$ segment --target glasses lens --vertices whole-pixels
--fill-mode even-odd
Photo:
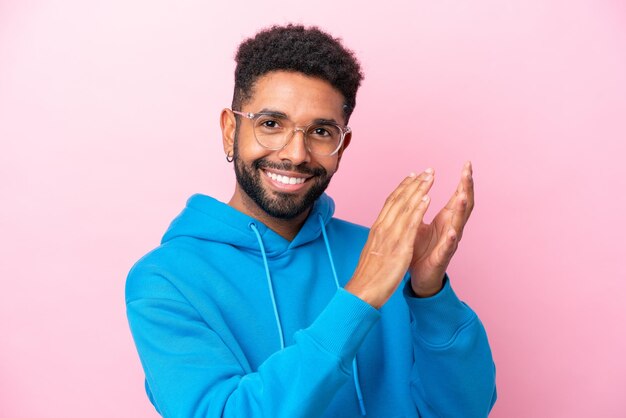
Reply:
[[[286,121],[275,117],[271,115],[261,115],[255,120],[254,131],[255,135],[259,143],[265,147],[271,149],[279,149],[283,147],[287,140],[287,137],[290,131],[285,128]]]
[[[329,155],[336,151],[341,140],[342,134],[341,130],[338,126],[331,124],[321,124],[317,125],[313,125],[307,130],[306,135],[308,139],[308,144],[311,151],[312,152],[319,155]]]

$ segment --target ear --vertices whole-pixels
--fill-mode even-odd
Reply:
[[[350,143],[351,142],[352,132],[348,132],[345,136],[342,145],[337,154],[338,156],[336,171],[339,169],[339,166],[343,153]]]
[[[232,155],[234,147],[235,134],[236,128],[236,119],[234,113],[229,109],[224,108],[220,115],[220,124],[222,133],[223,147],[224,151],[226,155]]]

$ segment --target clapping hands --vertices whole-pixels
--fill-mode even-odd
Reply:
[[[430,224],[423,223],[423,218],[430,203],[428,193],[434,182],[434,170],[428,169],[418,175],[413,173],[404,179],[387,199],[378,217],[372,227],[353,277],[344,288],[379,309],[394,292],[408,270],[410,274],[412,288],[415,294],[420,297],[432,296],[441,289],[445,272],[457,248],[465,226],[474,206],[474,191],[471,162],[464,165],[458,186],[446,205],[439,211]]]

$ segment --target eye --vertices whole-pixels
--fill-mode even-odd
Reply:
[[[262,126],[268,128],[274,128],[278,127],[278,122],[274,120],[265,120],[261,122],[261,124]]]
[[[330,136],[330,132],[326,129],[323,127],[315,127],[312,131],[313,134],[317,136],[324,137]]]
[[[281,122],[275,118],[271,116],[264,115],[259,118],[256,123],[257,128],[264,132],[269,133],[276,132],[282,130]]]
[[[327,140],[331,139],[335,140],[340,137],[340,130],[336,126],[332,125],[317,125],[310,128],[308,132],[308,135],[315,139],[323,140]]]

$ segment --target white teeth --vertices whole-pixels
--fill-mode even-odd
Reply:
[[[306,179],[305,178],[293,177],[289,177],[281,175],[279,175],[269,172],[264,172],[272,179],[281,183],[286,184],[300,184],[304,183]]]

